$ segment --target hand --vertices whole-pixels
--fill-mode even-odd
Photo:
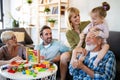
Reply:
[[[40,59],[43,60],[46,58],[44,56],[40,56]]]
[[[72,60],[71,60],[70,64],[71,64],[73,68],[77,68],[78,64],[78,60],[76,59]]]
[[[78,63],[77,68],[82,69],[84,66],[83,61],[79,60],[76,62]]]
[[[71,61],[70,65],[71,64],[73,68],[75,68],[82,69],[84,65],[83,62],[83,58],[82,58],[78,60],[76,59],[72,61]]]
[[[80,40],[84,40],[85,35],[86,34],[83,33],[79,34]]]
[[[98,30],[99,28],[95,26],[89,29],[91,31],[89,32],[94,32]]]
[[[10,63],[14,61],[18,61],[23,60],[20,56],[17,56],[9,60]]]
[[[94,34],[95,32],[95,36],[99,36],[100,31],[95,31]]]
[[[85,49],[81,47],[77,47],[75,50],[75,53],[73,54],[79,54],[77,53],[82,54],[84,55],[82,56],[86,56],[86,52],[87,53]]]
[[[76,47],[73,51],[72,57],[70,63],[74,68],[77,68],[78,66],[78,62],[79,60],[83,62],[84,59],[86,55],[86,50],[84,48],[80,47]],[[81,59],[77,59],[77,55],[79,55],[80,54],[84,55],[79,58]]]
[[[101,30],[97,27],[95,26],[96,27],[92,27],[90,30],[90,32],[92,32],[97,36],[98,36]]]
[[[79,60],[84,61],[85,57],[85,55],[81,53],[78,53],[77,58]]]
[[[83,54],[84,57],[86,54],[86,50],[84,48],[80,47],[76,47],[72,52],[72,56],[71,60],[75,60],[76,59],[78,54]]]

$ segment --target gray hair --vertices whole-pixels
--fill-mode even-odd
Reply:
[[[1,40],[4,44],[5,43],[9,40],[14,36],[14,31],[5,31],[1,33]]]

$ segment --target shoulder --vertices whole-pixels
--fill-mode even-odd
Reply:
[[[80,24],[80,29],[82,30],[91,22],[89,21],[82,21]]]
[[[66,33],[67,34],[69,34],[74,31],[71,30],[67,30]]]
[[[18,46],[21,47],[25,48],[25,46],[23,44],[19,43],[18,42]]]
[[[2,45],[4,46],[0,47],[0,51],[1,50],[7,49],[7,46],[6,45]]]
[[[22,44],[18,43],[18,49],[21,50],[25,50],[27,48]]]
[[[39,49],[43,48],[43,46],[41,42],[40,44],[36,44],[34,48],[34,50],[41,50]]]
[[[54,39],[52,41],[53,44],[60,44],[61,42],[61,41]]]
[[[52,45],[56,46],[54,45],[61,46],[65,44],[61,41],[57,40],[53,40],[52,43]]]
[[[4,46],[0,47],[0,49],[7,49],[7,46],[6,45],[2,45]]]
[[[110,58],[115,59],[115,56],[113,52],[109,50],[108,51],[105,56],[106,59]]]
[[[91,21],[81,21],[80,25],[88,25],[90,22]]]
[[[74,34],[75,33],[74,30],[67,30],[66,32],[66,36],[70,36]]]
[[[0,48],[0,55],[5,54],[7,54],[8,50],[6,45],[5,45],[1,47]]]

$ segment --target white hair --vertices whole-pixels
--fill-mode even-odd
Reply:
[[[14,31],[5,31],[1,33],[1,40],[3,43],[7,43],[5,42],[9,40],[14,36]]]

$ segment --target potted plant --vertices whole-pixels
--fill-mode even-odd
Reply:
[[[19,20],[15,19],[9,11],[8,15],[10,16],[7,16],[11,19],[12,25],[12,27],[19,27]]]
[[[15,27],[19,27],[19,21],[18,21],[14,19],[13,18],[12,26]]]
[[[32,3],[32,0],[27,0],[27,3],[30,4]]]
[[[49,7],[45,7],[44,12],[48,13],[49,11],[50,13],[50,8]]]
[[[54,27],[54,23],[57,21],[54,19],[50,19],[52,18],[48,19],[49,24],[50,22],[50,27]]]

